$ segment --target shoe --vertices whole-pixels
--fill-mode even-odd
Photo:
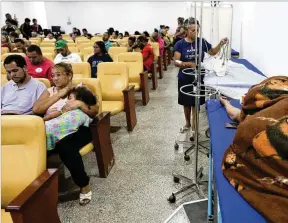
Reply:
[[[192,126],[188,126],[186,125],[180,128],[180,133],[184,133],[184,132],[189,130],[191,127]]]
[[[81,193],[80,194],[79,203],[81,206],[85,206],[86,205],[91,201],[92,197],[92,193],[91,191],[85,194]]]

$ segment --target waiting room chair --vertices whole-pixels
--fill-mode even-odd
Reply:
[[[155,90],[158,88],[158,84],[157,69],[157,61],[154,60],[153,64],[152,65],[151,75],[150,73],[148,73],[148,77],[152,79],[152,89]],[[134,49],[133,52],[140,52],[141,54],[141,49],[138,47]]]
[[[82,44],[77,44],[77,46],[80,52],[83,53],[83,50],[86,48],[91,48],[93,51],[93,44],[91,43],[80,43]]]
[[[50,88],[51,86],[51,84],[49,80],[45,78],[34,78],[37,80],[45,84],[46,88]]]
[[[9,48],[7,47],[1,47],[1,53],[2,55],[8,53],[9,53]],[[2,60],[2,62],[3,62],[3,61]]]
[[[82,62],[80,63],[71,63],[73,71],[73,79],[76,78],[91,78],[91,68],[89,63],[87,62]]]
[[[88,47],[90,48],[85,48],[82,50],[84,61],[87,61],[91,55],[92,56],[94,54],[94,50],[93,47]]]
[[[87,43],[88,44],[89,43],[90,45],[91,41],[90,40],[85,37],[86,38],[80,39],[78,39],[76,38],[75,42],[78,47],[79,45]]]
[[[155,42],[150,42],[150,46],[151,45],[153,49],[155,59],[154,57],[154,59],[157,63],[158,67],[157,65],[157,69],[159,73],[159,78],[162,79],[163,77],[163,64],[162,66],[163,61],[162,63],[163,59],[162,56],[160,56],[159,44]]]
[[[6,72],[7,74],[5,67],[4,66],[4,62],[2,59],[1,66],[1,74],[4,75],[5,74],[6,76]]]
[[[128,69],[127,64],[122,62],[105,62],[98,64],[97,73],[97,77],[100,81],[102,89],[102,108],[104,112],[110,112],[112,116],[124,111],[126,112],[126,118],[128,131],[132,131],[137,123],[135,107],[134,90],[134,86],[129,86],[129,82]]]
[[[1,88],[3,86],[8,82],[7,77],[6,75],[2,74],[1,77]]]
[[[79,53],[79,51],[78,47],[74,46],[75,47],[69,47],[69,51],[73,53]]]
[[[10,55],[16,55],[14,54],[19,55],[20,55],[24,57],[27,56],[23,53],[6,53],[4,54],[1,55],[1,60],[4,64],[4,61],[6,58],[7,57]]]
[[[114,62],[117,62],[118,56],[120,53],[124,53],[128,51],[127,47],[110,47],[108,53]]]
[[[103,41],[102,36],[95,36],[97,37],[93,37],[92,36],[91,41],[93,44],[98,41]]]
[[[46,53],[42,53],[43,56],[52,61],[53,61],[55,57],[55,53],[50,53],[44,52]]]
[[[56,53],[54,45],[53,47],[40,47],[43,54],[44,53],[51,53],[55,55],[56,57]]]
[[[67,44],[68,48],[72,47],[76,47],[76,44],[73,42],[67,42]]]
[[[133,85],[135,86],[134,90],[137,91],[141,90],[142,96],[142,103],[145,107],[149,101],[148,77],[148,72],[144,72],[143,69],[143,58],[141,53],[133,52],[128,52],[126,53],[120,53],[118,56],[118,62],[124,62],[127,64],[128,68],[129,82],[129,86]]]
[[[60,223],[57,209],[58,197],[58,169],[46,169],[46,137],[44,120],[40,117],[29,115],[3,115],[1,118],[1,127],[2,131],[1,144],[1,166],[2,172],[1,185],[1,217],[2,223],[31,223],[35,222],[48,223]]]
[[[41,42],[40,45],[41,48],[48,47],[55,47],[55,42],[51,42],[53,41],[49,42]]]

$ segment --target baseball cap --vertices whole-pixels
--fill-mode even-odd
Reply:
[[[62,48],[67,46],[67,45],[66,41],[62,40],[60,40],[56,42],[55,45],[55,47],[58,51],[58,49],[62,49]]]

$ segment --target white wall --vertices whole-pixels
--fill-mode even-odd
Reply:
[[[181,16],[186,17],[188,16],[188,10],[185,2],[108,2],[45,2],[48,25],[49,27],[53,25],[60,25],[67,33],[71,32],[73,27],[76,27],[80,29],[87,28],[89,32],[93,34],[97,32],[102,33],[106,31],[110,26],[121,32],[127,31],[131,33],[137,30],[141,32],[146,31],[151,32],[155,28],[159,29],[159,25],[162,24],[169,25],[173,33],[177,26],[177,17]],[[68,18],[70,18],[72,25],[67,25]]]
[[[35,18],[37,19],[39,24],[41,24],[42,28],[47,28],[47,20],[45,7],[45,3],[43,2],[1,2],[1,26],[5,24],[5,13],[10,13],[13,18],[15,13],[20,25],[24,23],[24,19],[27,17],[31,19],[31,25],[32,23],[32,19]]]
[[[268,76],[281,75],[287,75],[287,61],[288,43],[287,45],[288,33],[287,25],[288,17],[288,2],[245,2],[240,3],[234,3],[234,9],[233,34],[232,47],[240,51],[242,57],[248,60]]]

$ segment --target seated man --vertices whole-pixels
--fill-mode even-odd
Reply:
[[[45,78],[50,80],[51,82],[52,80],[52,66],[54,65],[53,62],[48,59],[44,57],[43,57],[41,49],[36,45],[32,45],[27,48],[27,55],[25,58],[27,66],[28,72],[28,74],[34,78]]]
[[[154,61],[154,57],[153,48],[148,43],[147,39],[143,36],[139,36],[137,40],[137,44],[141,50],[141,51],[143,58],[144,71],[146,71],[151,72],[153,63]]]
[[[14,44],[15,42],[15,48],[11,51],[17,53],[22,53],[26,54],[26,48],[24,40],[20,39],[15,39]]]
[[[112,43],[111,42],[109,39],[110,39],[110,37],[109,33],[104,33],[102,39],[105,44],[106,50],[108,52],[109,52],[109,48],[112,47]]]
[[[77,54],[75,53],[71,53],[68,48],[67,42],[63,40],[60,40],[55,43],[55,47],[58,53],[54,60],[55,65],[56,64],[61,62],[70,63],[75,63],[82,62],[82,61],[81,57]]]
[[[233,143],[226,151],[223,158],[222,165],[223,174],[229,182],[248,203],[266,218],[268,222],[288,222],[288,119],[288,76],[276,76],[267,79],[252,87],[244,98],[241,110],[235,108],[226,100],[221,97],[221,102],[225,107],[230,118],[239,122]]]
[[[11,115],[12,114],[32,114],[33,103],[37,100],[46,88],[46,87],[43,83],[38,81],[30,76],[27,72],[27,65],[24,58],[20,55],[9,55],[4,61],[4,66],[7,72],[7,77],[11,80],[4,85],[1,89],[1,115],[7,114]]]

